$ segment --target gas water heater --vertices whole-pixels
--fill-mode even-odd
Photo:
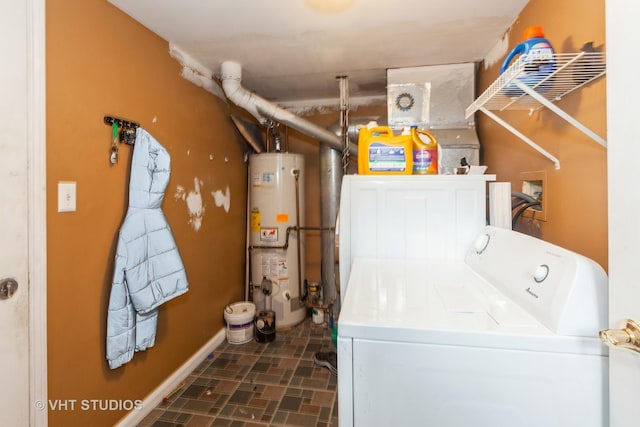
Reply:
[[[306,306],[301,299],[305,274],[305,234],[299,230],[304,224],[304,160],[303,155],[277,152],[256,154],[249,157],[249,198],[248,202],[249,226],[248,250],[250,267],[249,285],[252,289],[253,299],[257,310],[274,310],[276,319],[276,328],[293,326],[303,321],[306,315]]]

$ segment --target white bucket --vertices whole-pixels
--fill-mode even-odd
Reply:
[[[224,312],[224,317],[227,324],[226,336],[227,340],[230,344],[242,344],[251,341],[254,337],[255,304],[251,302],[238,302],[226,306]]]
[[[324,310],[321,308],[315,308],[315,306],[312,310],[312,320],[314,324],[322,324],[324,321]]]

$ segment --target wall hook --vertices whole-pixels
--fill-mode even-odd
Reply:
[[[118,141],[123,142],[129,145],[135,145],[136,130],[140,125],[136,122],[112,116],[106,115],[104,118],[104,123],[112,127],[112,139],[110,159],[110,163],[113,164],[117,163],[118,153]],[[117,131],[121,129],[120,133]]]

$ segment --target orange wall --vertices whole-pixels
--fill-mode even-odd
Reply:
[[[595,142],[549,110],[544,109],[531,115],[526,111],[512,111],[497,114],[560,160],[561,168],[557,171],[551,162],[482,113],[478,113],[477,120],[484,161],[488,168],[487,173],[496,173],[498,181],[511,181],[513,190],[521,191],[522,173],[541,171],[547,178],[547,194],[543,195],[546,205],[546,221],[525,219],[519,222],[518,229],[592,258],[607,269],[607,191],[606,148]],[[479,75],[479,93],[489,86],[497,76],[504,57],[520,41],[524,28],[539,24],[557,52],[578,52],[584,42],[589,41],[605,50],[605,8],[603,0],[531,0],[507,34],[508,47],[495,63],[481,65]],[[601,79],[563,98],[557,105],[606,140],[606,78]]]
[[[244,146],[230,123],[226,103],[182,78],[180,65],[169,56],[167,43],[103,0],[68,1],[52,0],[47,2],[47,105],[48,343],[49,399],[143,399],[219,331],[224,328],[223,309],[225,304],[243,299],[246,208],[246,167],[243,161]],[[126,212],[129,168],[132,147],[120,144],[120,162],[112,166],[109,162],[111,128],[102,122],[106,113],[138,121],[168,150],[172,158],[172,171],[163,206],[183,259],[190,284],[190,292],[161,306],[155,347],[135,355],[131,362],[116,370],[110,370],[105,357],[106,315],[113,271],[117,233]],[[111,426],[126,413],[118,411],[86,411],[76,406],[76,410],[50,411],[49,426]],[[188,192],[195,190],[194,180],[198,181],[205,209],[201,227],[197,232],[190,223],[187,203],[175,196],[180,185]],[[75,181],[77,185],[77,212],[57,213],[57,185],[58,181]],[[228,187],[231,198],[229,213],[215,205],[211,192]]]
[[[224,328],[223,306],[243,298],[246,213],[246,166],[243,162],[244,146],[229,121],[226,103],[180,77],[180,65],[168,56],[168,44],[103,0],[77,2],[47,1],[47,117],[49,399],[143,399],[217,332]],[[109,165],[110,128],[101,121],[106,113],[137,120],[164,145],[172,156],[172,174],[163,207],[184,260],[191,291],[161,307],[155,348],[135,355],[133,361],[111,372],[105,358],[106,315],[117,233],[126,211],[129,161],[132,147],[121,145],[119,164]],[[547,221],[534,221],[526,231],[594,258],[607,268],[606,150],[549,112],[544,110],[531,116],[521,112],[504,113],[506,119],[560,159],[563,168],[556,171],[550,162],[480,113],[478,123],[484,162],[500,181],[511,181],[514,189],[519,189],[522,171],[545,171],[548,182]],[[517,43],[525,26],[542,25],[557,51],[576,51],[584,40],[604,44],[604,3],[600,0],[554,2],[550,0],[532,0],[508,34],[508,46],[501,58]],[[605,79],[599,81],[562,100],[559,105],[600,135],[605,135]],[[308,226],[320,225],[318,143],[289,129],[289,151],[304,154],[306,165],[306,217]],[[51,426],[112,425],[126,413],[120,411],[50,411]],[[205,208],[201,229],[194,230],[185,201],[175,197],[179,185],[192,192],[197,178]],[[77,213],[57,213],[57,181],[77,181]],[[307,279],[320,281],[320,233],[307,233]],[[232,196],[229,213],[215,206],[210,192],[228,187]],[[489,64],[478,73],[480,92],[496,78],[500,64]],[[338,121],[337,113],[316,115],[311,120],[326,127]],[[352,117],[386,114],[384,106],[350,112]]]

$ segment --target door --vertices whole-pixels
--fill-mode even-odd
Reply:
[[[44,0],[5,2],[0,18],[0,50],[4,59],[0,72],[0,234],[0,344],[0,425],[9,426],[47,425],[46,396],[46,315],[45,258],[44,151]],[[2,285],[11,286],[10,290],[3,290]]]
[[[640,44],[640,31],[637,25],[637,19],[640,15],[640,3],[635,0],[606,0],[607,92],[607,105],[609,240],[609,271],[610,327],[618,328],[623,320],[629,318],[640,322],[640,226],[636,218],[640,212],[640,170],[637,166],[640,155],[640,129],[637,123],[640,117],[640,74],[634,64],[638,53],[634,51]],[[640,397],[640,354],[610,347],[610,406],[612,427],[638,426],[637,415],[630,412],[630,408],[635,408]]]

